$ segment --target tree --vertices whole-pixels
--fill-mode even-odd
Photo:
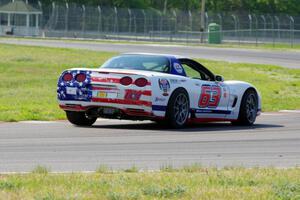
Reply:
[[[206,0],[207,11],[218,12],[233,12],[237,11],[250,13],[284,13],[292,15],[300,15],[300,5],[299,0]],[[63,1],[59,0],[53,0],[58,3],[63,3],[65,2],[89,5],[113,6],[120,7],[141,8],[145,9],[148,8],[152,8],[157,9],[162,11],[164,8],[165,0],[67,0]],[[200,0],[167,0],[167,9],[192,10],[199,10],[200,6]],[[51,4],[52,0],[40,0],[43,5],[47,5]],[[28,1],[36,3],[39,0],[30,0]]]

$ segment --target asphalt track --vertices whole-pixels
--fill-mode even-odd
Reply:
[[[38,165],[50,167],[52,171],[92,171],[101,165],[106,165],[115,169],[123,169],[135,166],[144,169],[158,169],[166,164],[176,167],[197,163],[207,166],[240,166],[251,167],[255,166],[294,167],[300,164],[300,112],[266,113],[259,117],[255,127],[234,127],[227,123],[202,124],[197,126],[191,126],[182,130],[170,130],[148,121],[144,122],[139,122],[112,120],[99,120],[92,128],[81,128],[72,126],[67,121],[49,122],[38,122],[0,123],[0,172],[23,172],[30,171]],[[84,42],[70,42],[50,40],[29,40],[1,39],[0,43],[70,48],[114,52],[144,52],[178,54],[190,57],[237,62],[277,65],[290,68],[300,68],[300,52],[292,52],[219,48],[174,46],[168,45],[113,44]]]
[[[232,62],[250,63],[261,64],[267,64],[285,67],[290,68],[296,68],[300,69],[300,51],[282,51],[262,50],[227,48],[199,47],[191,46],[169,45],[145,44],[123,44],[109,43],[91,42],[69,41],[50,40],[46,40],[12,39],[6,38],[1,40],[0,39],[0,43],[26,45],[39,46],[56,47],[80,49],[84,49],[100,51],[115,52],[123,53],[134,52],[146,52],[153,53],[174,54],[181,55],[194,58],[199,58]]]
[[[53,171],[92,171],[101,165],[106,165],[115,169],[124,169],[134,166],[144,169],[154,170],[166,165],[177,167],[197,163],[207,166],[240,166],[251,167],[255,166],[294,167],[300,164],[300,112],[291,113],[286,112],[282,113],[266,113],[259,117],[255,126],[251,127],[236,127],[226,123],[203,124],[186,128],[182,130],[170,130],[148,121],[142,122],[111,120],[99,120],[92,128],[81,128],[72,126],[67,121],[47,122],[0,123],[0,172],[22,172],[30,171],[38,165],[48,166]]]

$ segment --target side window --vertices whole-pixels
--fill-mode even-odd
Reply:
[[[214,81],[214,75],[208,70],[205,67],[198,63],[194,61],[187,59],[180,59],[181,65],[183,66],[188,77],[192,78],[199,79],[207,81]]]
[[[183,63],[181,64],[185,71],[187,76],[191,78],[197,78],[201,79],[201,77],[198,71],[197,71],[193,69],[189,66],[187,64],[183,64]]]
[[[208,75],[203,72],[202,71],[201,76],[203,80],[212,81]]]

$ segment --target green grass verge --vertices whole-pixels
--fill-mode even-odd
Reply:
[[[97,52],[82,50],[61,49],[55,48],[31,47],[12,45],[0,45],[0,97],[0,121],[38,120],[49,120],[64,119],[65,117],[64,113],[58,107],[56,97],[57,80],[61,72],[65,69],[73,67],[96,67],[110,57],[114,55],[113,53]]]
[[[222,169],[210,168],[205,168],[197,166],[190,166],[182,169],[169,171],[147,172],[119,172],[103,171],[89,174],[75,173],[66,174],[38,173],[7,175],[0,175],[0,199],[54,199],[106,199],[111,200],[134,199],[225,199],[258,199],[263,200],[272,199],[293,200],[300,199],[300,168],[287,169],[257,168],[248,169],[242,168],[226,168]]]
[[[56,82],[61,72],[65,69],[73,67],[98,67],[107,59],[116,54],[114,53],[55,48],[35,47],[11,45],[0,45],[0,117],[0,121],[40,120],[48,120],[65,119],[64,112],[58,108],[56,97]],[[263,99],[263,111],[276,111],[282,109],[300,109],[300,69],[287,69],[279,67],[266,65],[246,64],[204,60],[198,60],[201,62],[215,73],[223,75],[226,80],[241,80],[249,82],[255,85],[261,92]]]
[[[293,46],[290,45],[292,44],[282,43],[274,43],[274,45],[271,43],[257,43],[259,44],[251,43],[225,43],[221,44],[205,44],[202,46],[212,47],[231,48],[251,49],[266,50],[285,51],[299,51],[300,49],[300,44],[293,44]]]

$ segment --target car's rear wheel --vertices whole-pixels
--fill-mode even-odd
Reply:
[[[173,128],[183,128],[187,123],[189,115],[189,110],[190,108],[188,95],[186,91],[184,89],[180,88],[174,92],[170,98],[167,109],[166,118],[169,125]]]
[[[237,125],[242,125],[246,126],[253,125],[255,121],[257,116],[258,106],[258,98],[256,92],[253,90],[247,90],[243,96],[240,108],[239,116],[237,121],[233,121],[232,124]]]
[[[167,121],[164,119],[158,119],[160,120],[156,119],[155,120],[151,120],[160,126],[166,126],[167,125]]]
[[[70,111],[66,111],[66,115],[69,122],[75,125],[80,126],[92,126],[95,122],[98,119],[95,117],[88,117],[85,112],[78,112]]]

